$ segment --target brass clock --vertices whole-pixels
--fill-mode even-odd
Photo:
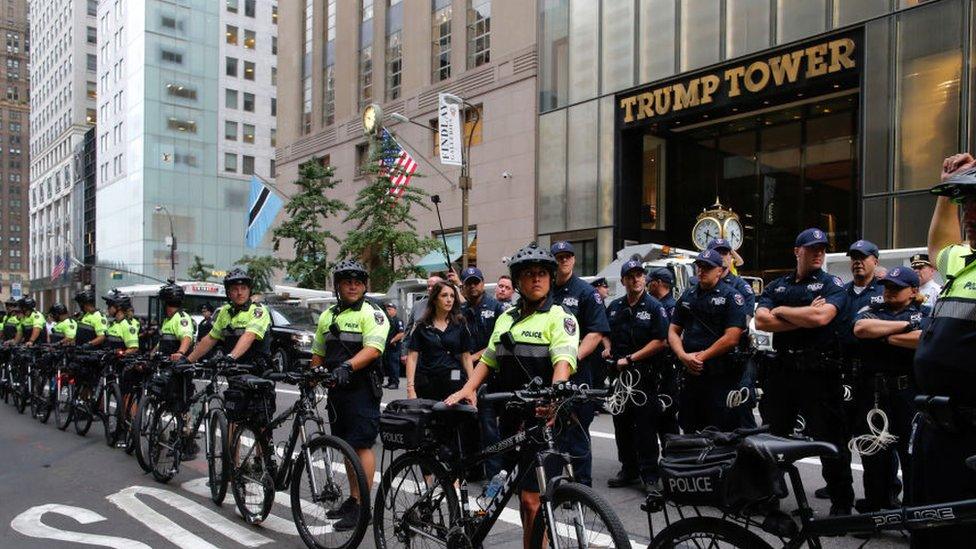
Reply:
[[[367,135],[373,135],[377,132],[381,125],[382,117],[382,110],[380,106],[376,104],[369,104],[363,109],[362,118],[364,133]]]
[[[744,238],[744,229],[738,214],[723,206],[717,198],[714,205],[700,212],[692,229],[692,242],[700,250],[706,249],[710,241],[719,238],[726,238],[734,250],[738,250],[742,245]]]

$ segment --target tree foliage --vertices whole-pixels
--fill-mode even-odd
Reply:
[[[295,259],[286,262],[285,267],[287,273],[300,287],[321,289],[326,287],[329,273],[328,254],[329,241],[339,244],[339,240],[332,232],[324,228],[325,220],[336,217],[339,213],[348,210],[348,206],[340,200],[328,198],[328,194],[340,182],[333,179],[334,171],[332,167],[323,167],[317,157],[299,166],[299,178],[293,183],[298,189],[284,207],[287,215],[281,225],[273,230],[273,249],[277,252],[283,241],[289,240],[294,249]]]
[[[193,263],[187,270],[187,276],[190,280],[204,282],[209,281],[212,277],[212,273],[214,269],[214,265],[212,264],[204,263],[202,257],[194,255],[193,259]]]
[[[397,201],[390,195],[391,179],[399,174],[398,168],[387,169],[399,153],[399,146],[391,139],[375,139],[371,142],[369,162],[363,167],[368,176],[368,183],[358,192],[356,200],[344,221],[352,224],[340,251],[341,257],[358,259],[364,262],[370,272],[371,291],[385,291],[393,281],[414,276],[426,276],[426,271],[414,265],[417,258],[438,248],[438,241],[432,238],[419,236],[416,227],[416,219],[411,212],[412,206],[418,206],[430,211],[426,199],[429,194],[414,184],[407,186]]]
[[[274,289],[272,282],[276,271],[284,266],[284,261],[278,258],[271,256],[255,256],[245,255],[234,263],[235,266],[239,266],[245,268],[253,281],[253,291],[257,293],[263,293],[270,292]]]

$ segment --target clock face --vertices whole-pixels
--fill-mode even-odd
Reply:
[[[727,239],[734,250],[738,250],[741,246],[743,242],[744,234],[743,228],[741,222],[736,218],[729,218],[724,222],[723,231],[726,239]]]
[[[705,217],[698,221],[693,228],[692,232],[693,242],[696,247],[700,250],[704,250],[710,241],[721,237],[721,228],[718,221],[712,217]]]
[[[372,106],[368,106],[364,111],[363,116],[363,124],[364,128],[368,133],[374,131],[376,118],[375,114],[375,110]]]

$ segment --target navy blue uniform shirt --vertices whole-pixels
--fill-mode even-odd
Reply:
[[[432,325],[419,321],[415,326],[408,344],[408,351],[418,351],[418,371],[427,374],[445,374],[451,370],[458,369],[463,370],[461,355],[471,350],[471,337],[466,325],[462,323],[449,322],[443,333]]]
[[[390,318],[390,328],[388,332],[387,343],[385,349],[388,352],[400,352],[403,341],[402,339],[395,343],[389,342],[398,334],[404,332],[405,328],[402,319],[398,316]]]
[[[853,280],[843,286],[845,298],[844,308],[838,312],[837,325],[840,339],[843,345],[850,350],[857,351],[859,347],[859,342],[853,334],[853,326],[856,317],[865,307],[884,304],[884,299],[883,295],[884,287],[875,276],[870,283],[858,294],[854,290],[855,286]]]
[[[670,292],[664,297],[659,300],[666,312],[668,317],[668,323],[673,318],[674,310],[677,303],[672,292]]]
[[[663,305],[656,299],[645,291],[633,306],[629,306],[626,295],[611,302],[607,310],[611,330],[610,337],[612,349],[616,357],[623,357],[639,350],[653,340],[663,340],[667,338],[668,328],[668,315]]]
[[[462,313],[466,318],[471,337],[472,353],[480,351],[486,348],[498,317],[505,312],[505,307],[491,296],[484,294],[477,306],[472,307],[469,301],[462,306]]]
[[[836,307],[838,315],[842,314],[845,303],[844,292],[839,279],[828,274],[822,270],[817,270],[801,280],[796,280],[796,271],[776,279],[766,287],[758,300],[757,307],[771,310],[778,306],[799,307],[808,306],[818,297],[823,297],[827,303]],[[822,328],[801,328],[785,332],[774,333],[774,346],[776,350],[802,350],[837,351],[835,327],[838,318]]]
[[[883,337],[873,339],[860,339],[861,349],[863,360],[863,372],[868,374],[881,373],[900,375],[912,374],[915,350],[896,346],[885,343]],[[855,321],[863,319],[874,319],[890,321],[900,321],[920,323],[924,315],[920,307],[913,303],[898,312],[894,312],[883,303],[866,306],[855,315]]]
[[[566,311],[576,317],[580,327],[580,340],[590,333],[597,332],[603,334],[610,334],[610,329],[606,312],[606,308],[600,295],[593,286],[574,275],[562,286],[554,286],[551,292],[554,304],[559,305]]]
[[[682,346],[687,353],[705,350],[723,336],[726,329],[732,327],[746,329],[747,321],[744,307],[745,297],[727,284],[720,281],[712,290],[704,290],[697,284],[687,289],[678,300],[671,322],[682,328]]]

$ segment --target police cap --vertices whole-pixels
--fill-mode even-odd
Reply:
[[[822,245],[826,246],[828,242],[826,235],[820,228],[808,228],[800,233],[796,238],[795,243],[795,247],[808,247]]]
[[[878,259],[879,255],[879,249],[875,244],[867,240],[862,239],[855,242],[851,245],[846,255],[853,257],[855,253],[866,256],[873,256]]]
[[[920,286],[920,279],[913,269],[902,267],[896,267],[889,271],[879,280],[886,286],[896,286],[900,288],[909,287],[916,288]]]

